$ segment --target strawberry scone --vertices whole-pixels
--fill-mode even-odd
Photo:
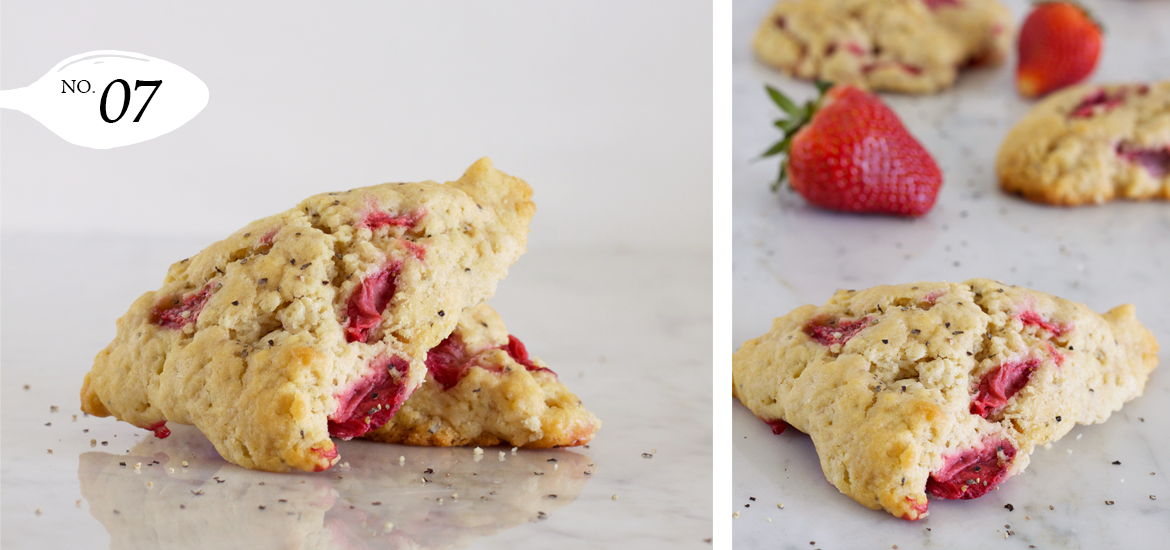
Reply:
[[[1140,394],[1157,361],[1158,344],[1152,334],[1139,323],[1130,304],[1099,315],[1082,305],[1038,292],[983,279],[961,283],[919,283],[837,292],[824,307],[805,305],[774,321],[771,332],[745,343],[733,356],[733,395],[779,433],[787,424],[812,436],[826,477],[841,491],[868,508],[883,509],[903,519],[915,520],[927,515],[927,494],[944,499],[972,499],[983,495],[1008,478],[1025,470],[1034,447],[1059,439],[1075,425],[1104,422],[1112,412]]]
[[[1057,92],[1040,102],[1009,132],[1000,149],[997,160],[997,172],[1003,189],[1037,202],[1068,206],[1103,203],[1118,198],[1137,200],[1155,199],[1170,200],[1170,81],[1151,84],[1083,85]]]
[[[362,437],[385,442],[425,446],[494,445],[502,443],[523,448],[544,448],[582,445],[590,441],[601,422],[558,379],[556,374],[537,358],[530,358],[523,343],[508,332],[500,316],[486,303],[464,311],[455,331],[428,353],[426,382],[406,402],[392,420]]]
[[[952,86],[961,67],[998,64],[1011,46],[1012,15],[998,0],[780,0],[764,19],[755,35],[753,46],[760,60],[799,78],[855,85],[862,88],[912,93],[933,93]]]
[[[120,320],[115,340],[97,356],[80,392],[83,411],[98,416],[113,416],[166,437],[166,421],[198,426],[226,460],[245,467],[273,471],[326,469],[339,459],[331,436],[350,439],[386,423],[425,378],[427,353],[452,332],[463,310],[491,296],[509,267],[525,250],[528,225],[535,210],[527,183],[494,169],[489,159],[480,159],[455,182],[392,183],[313,196],[285,213],[258,220],[192,257],[172,265],[160,290],[143,294]]]

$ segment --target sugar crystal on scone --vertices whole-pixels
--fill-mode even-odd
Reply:
[[[345,439],[362,435],[388,421],[424,379],[426,353],[450,334],[463,310],[491,296],[510,265],[524,252],[528,225],[535,210],[527,183],[494,169],[489,159],[480,159],[455,182],[392,183],[313,196],[286,212],[256,221],[196,255],[172,265],[161,289],[143,294],[119,321],[116,339],[98,355],[80,393],[84,412],[100,416],[113,416],[166,437],[166,421],[197,425],[226,460],[250,468],[274,471],[327,469],[339,459],[331,435]]]

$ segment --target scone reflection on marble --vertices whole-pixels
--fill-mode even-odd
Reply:
[[[587,456],[564,450],[506,451],[502,460],[495,450],[478,456],[471,448],[425,449],[356,441],[340,443],[348,462],[324,476],[250,471],[225,463],[196,429],[178,425],[170,438],[143,440],[126,455],[91,452],[81,455],[78,476],[90,512],[110,533],[112,549],[165,548],[416,548],[441,549],[466,547],[476,540],[530,522],[545,521],[558,509],[574,501],[597,468]]]
[[[496,445],[501,443],[524,448],[542,448],[576,446],[588,443],[602,424],[539,358],[529,357],[525,345],[517,338],[509,334],[500,316],[487,303],[465,310],[454,332],[428,353],[426,381],[386,424],[364,435],[365,439],[422,446]]]
[[[287,212],[256,221],[192,257],[172,264],[161,289],[143,294],[118,322],[117,337],[97,357],[81,388],[82,409],[91,415],[115,417],[166,437],[166,422],[195,425],[205,433],[226,460],[250,468],[274,471],[329,469],[339,458],[331,437],[351,439],[385,423],[425,378],[425,354],[451,333],[463,309],[489,298],[511,264],[525,251],[528,226],[535,209],[527,183],[495,169],[489,159],[480,159],[455,182],[392,183],[313,196]]]
[[[917,93],[933,93],[951,86],[959,70],[968,66],[998,64],[1011,46],[1012,17],[1007,8],[995,0],[780,0],[772,9],[758,28],[753,45],[759,60],[800,78],[853,85],[867,89]]]
[[[779,433],[787,424],[812,436],[825,476],[841,491],[863,505],[913,521],[927,515],[927,494],[946,499],[975,499],[1027,467],[1032,449],[1061,437],[1076,424],[1102,423],[1124,403],[1140,395],[1157,361],[1158,344],[1152,334],[1136,319],[1133,306],[1123,305],[1099,316],[1084,305],[983,278],[961,283],[920,283],[838,291],[824,307],[803,306],[774,321],[771,332],[745,343],[733,356],[733,395]]]
[[[1036,202],[1070,206],[1102,203],[1115,199],[1147,200],[1154,199],[1170,200],[1170,81],[1149,84],[1092,84],[1077,86],[1056,93],[1041,101],[1009,132],[999,150],[996,167],[1001,186],[1004,190]]]

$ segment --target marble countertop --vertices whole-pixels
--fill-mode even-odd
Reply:
[[[1075,209],[1041,207],[1001,193],[994,177],[993,160],[1004,134],[1032,106],[1013,92],[1013,64],[963,74],[953,90],[930,96],[883,96],[912,132],[932,152],[944,172],[945,184],[933,212],[917,220],[835,214],[811,208],[793,191],[768,192],[777,170],[776,162],[755,160],[779,135],[770,123],[778,114],[763,92],[767,82],[802,100],[815,92],[810,84],[792,80],[757,63],[750,50],[751,35],[772,0],[737,1],[734,12],[733,303],[733,349],[768,330],[772,319],[804,304],[823,304],[835,290],[925,280],[961,281],[972,277],[989,277],[1055,294],[1103,311],[1123,303],[1136,303],[1139,318],[1166,346],[1170,344],[1170,294],[1165,283],[1170,263],[1170,205],[1122,203]],[[778,437],[736,401],[732,413],[733,509],[718,514],[740,514],[731,522],[735,548],[994,548],[1153,548],[1170,538],[1170,356],[1164,350],[1161,366],[1150,379],[1143,394],[1102,425],[1079,426],[1048,449],[1036,449],[1027,471],[979,500],[931,502],[930,517],[912,524],[860,506],[826,482],[810,438],[791,429]],[[1108,29],[1103,58],[1093,82],[1170,79],[1170,4],[1155,2],[1086,0]],[[1008,4],[1020,22],[1028,7],[1022,0]]]
[[[7,232],[3,235],[2,326],[2,547],[7,548],[529,548],[568,547],[708,548],[711,535],[711,280],[709,248],[670,251],[578,246],[530,250],[513,269],[491,302],[532,353],[545,361],[604,423],[592,443],[584,448],[511,452],[510,447],[489,447],[478,461],[470,448],[430,449],[356,441],[339,442],[342,463],[323,473],[276,474],[251,471],[226,463],[197,429],[173,424],[166,440],[111,418],[86,417],[79,411],[78,390],[95,354],[114,336],[114,321],[142,291],[156,287],[170,262],[200,249],[209,239],[150,236],[50,235]]]

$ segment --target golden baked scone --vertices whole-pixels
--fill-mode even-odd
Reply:
[[[1138,200],[1151,199],[1170,200],[1170,81],[1151,84],[1081,85],[1058,92],[1039,102],[1009,133],[1000,148],[996,166],[1002,189],[1034,201],[1057,205],[1099,204],[1118,198]]]
[[[455,331],[428,354],[426,382],[410,397],[391,420],[362,437],[385,442],[427,446],[494,445],[502,443],[518,447],[535,448],[574,446],[588,443],[601,423],[558,379],[556,374],[537,358],[530,358],[522,342],[508,332],[500,316],[486,304],[465,310]]]
[[[463,310],[491,296],[509,267],[525,249],[528,226],[535,209],[527,183],[494,169],[489,159],[480,159],[455,182],[392,183],[313,196],[285,213],[258,220],[192,257],[172,265],[160,290],[144,293],[118,322],[117,337],[97,357],[81,391],[82,410],[97,416],[113,416],[166,437],[166,421],[197,425],[226,460],[250,468],[273,471],[326,469],[338,459],[331,437],[354,438],[386,422],[424,379],[426,353],[450,334]]]
[[[959,70],[967,66],[998,64],[1011,46],[1012,16],[1005,6],[994,0],[780,0],[764,19],[755,35],[753,46],[760,60],[796,77],[852,85],[867,89],[915,93],[933,93],[952,86]]]
[[[1056,440],[1077,424],[1100,423],[1127,401],[1138,396],[1157,361],[1158,345],[1153,335],[1139,323],[1130,304],[1099,315],[1082,305],[1039,292],[984,279],[956,283],[918,283],[838,292],[823,307],[803,306],[774,321],[771,332],[745,343],[733,356],[733,395],[779,433],[786,423],[812,436],[825,476],[841,491],[863,505],[912,521],[927,515],[927,493],[943,499],[970,499],[983,495],[1005,479],[1023,471],[1035,446]]]

